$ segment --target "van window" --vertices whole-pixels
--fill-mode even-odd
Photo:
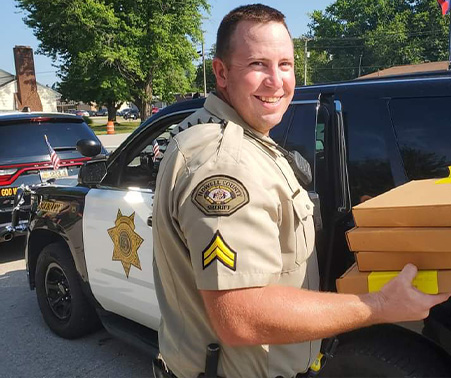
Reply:
[[[291,122],[293,110],[293,106],[291,104],[289,107],[283,116],[283,117],[280,123],[270,130],[270,136],[274,141],[280,145],[284,145],[286,139],[286,135],[288,127]]]
[[[317,112],[317,105],[315,101],[314,103],[299,104],[295,105],[294,110],[293,118],[289,128],[286,142],[284,146],[287,150],[291,151],[295,150],[301,154],[310,164],[312,172],[314,172],[315,148],[315,131]],[[314,183],[313,182],[305,189],[309,190],[313,190]]]
[[[411,98],[395,99],[389,102],[390,111],[406,173],[409,180],[430,178],[446,176],[448,172],[447,168],[451,163],[451,97],[429,97],[427,98]]]
[[[346,100],[343,98],[343,113],[345,125],[345,130],[348,155],[348,167],[352,206],[356,205],[368,199],[390,190],[395,186],[390,164],[389,145],[389,138],[393,138],[392,128],[381,111],[377,102],[366,99],[359,100],[353,97]],[[386,115],[388,119],[388,110]]]

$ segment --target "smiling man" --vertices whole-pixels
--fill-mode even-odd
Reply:
[[[411,265],[380,292],[360,296],[318,292],[319,277],[314,243],[313,204],[305,190],[301,187],[287,161],[269,136],[269,131],[280,122],[292,99],[295,85],[293,44],[282,14],[275,9],[258,4],[236,8],[224,18],[218,31],[216,58],[212,61],[218,90],[208,97],[203,108],[185,120],[180,127],[185,130],[174,137],[166,152],[158,174],[153,217],[153,228],[155,263],[154,268],[155,282],[162,318],[159,334],[160,350],[167,377],[196,378],[204,369],[207,344],[217,343],[221,346],[217,375],[226,378],[253,377],[271,378],[278,377],[292,378],[307,371],[318,354],[321,338],[375,323],[420,319],[426,316],[431,306],[447,299],[448,295],[428,296],[412,288],[411,282],[417,270]]]

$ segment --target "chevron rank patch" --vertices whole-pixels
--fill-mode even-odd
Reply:
[[[207,178],[197,185],[192,194],[191,198],[194,204],[207,216],[229,216],[245,205],[249,202],[249,195],[247,190],[241,182],[234,178],[224,175],[215,175]]]
[[[219,231],[217,231],[214,236],[208,247],[202,252],[203,258],[203,269],[206,269],[213,261],[217,260],[225,266],[230,269],[234,271],[236,270],[236,266],[237,254],[226,244],[221,235]]]

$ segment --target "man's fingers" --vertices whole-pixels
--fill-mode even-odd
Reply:
[[[410,283],[412,282],[416,275],[418,271],[417,267],[415,265],[411,264],[407,264],[402,270],[398,276],[406,280]]]

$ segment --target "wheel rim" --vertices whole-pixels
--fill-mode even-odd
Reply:
[[[50,263],[47,269],[45,277],[45,287],[47,300],[50,308],[56,317],[61,320],[67,320],[71,314],[71,299],[70,288],[68,280],[64,273],[63,269],[57,263]]]

